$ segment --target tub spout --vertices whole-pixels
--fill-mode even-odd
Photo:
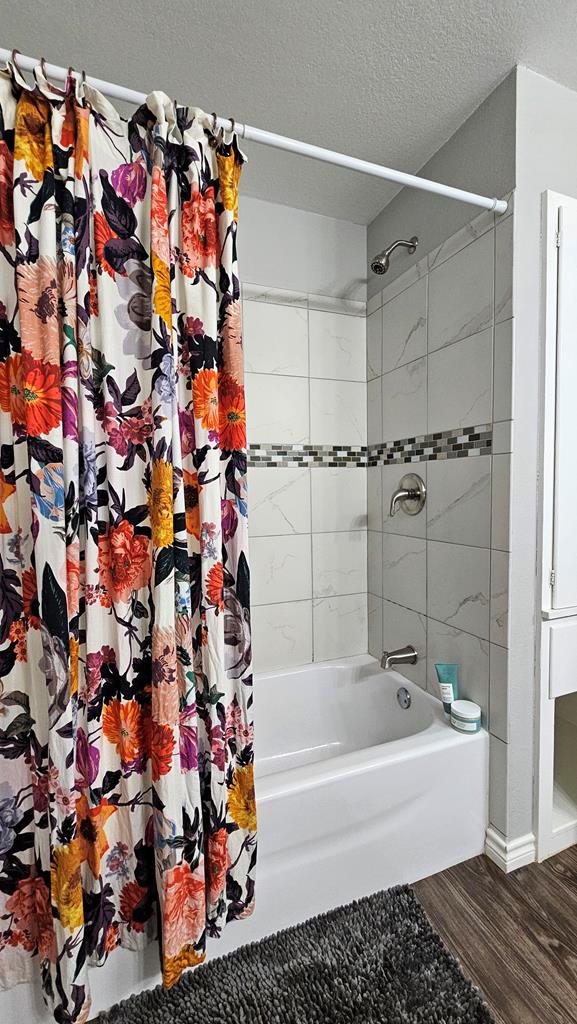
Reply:
[[[395,665],[406,664],[417,664],[418,656],[416,649],[411,644],[404,647],[390,652],[384,651],[381,660],[381,668],[387,670]]]

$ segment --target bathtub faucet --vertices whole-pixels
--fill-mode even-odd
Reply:
[[[399,649],[388,652],[384,650],[381,660],[381,668],[387,670],[395,665],[408,664],[415,664],[418,659],[417,651],[412,645],[408,645]]]

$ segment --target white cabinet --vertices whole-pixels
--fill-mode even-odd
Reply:
[[[550,605],[553,610],[577,610],[577,201],[564,198],[558,209],[557,284],[557,308],[554,409],[547,408],[547,415],[554,416],[555,422],[552,543],[552,567],[554,574]]]

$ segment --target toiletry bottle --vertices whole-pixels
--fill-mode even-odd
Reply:
[[[435,665],[438,680],[440,688],[444,711],[450,715],[451,703],[459,698],[459,666],[455,664],[440,663]]]

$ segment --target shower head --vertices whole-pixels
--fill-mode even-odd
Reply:
[[[410,254],[414,253],[418,244],[418,237],[414,236],[409,240],[397,240],[373,258],[370,265],[372,272],[378,275],[383,275],[388,271],[390,263],[390,254],[398,247],[405,247]]]

